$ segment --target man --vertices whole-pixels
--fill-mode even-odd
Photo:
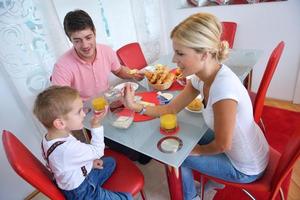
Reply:
[[[120,64],[116,54],[110,47],[102,44],[96,44],[96,29],[90,16],[84,10],[75,10],[66,14],[64,21],[64,29],[66,34],[72,43],[73,44],[73,48],[69,50],[59,58],[54,67],[51,79],[53,85],[65,85],[77,89],[83,101],[86,101],[92,97],[96,96],[108,89],[109,85],[108,78],[111,72],[121,79],[129,79],[140,80],[144,78],[144,75],[137,70],[132,70]],[[140,163],[144,164],[149,162],[150,158],[142,154],[140,154],[126,147],[112,141],[106,139],[105,143],[111,148],[122,152],[133,160],[139,160]],[[82,132],[71,132],[74,136],[82,141],[87,142],[85,138],[82,138]]]
[[[101,44],[96,44],[96,32],[95,27],[91,18],[85,11],[79,10],[68,12],[64,19],[64,29],[66,34],[72,43],[74,47],[60,57],[56,63],[52,75],[52,85],[65,85],[70,86],[78,90],[82,99],[85,101],[91,97],[95,96],[109,88],[108,76],[111,72],[121,79],[130,79],[139,80],[143,79],[143,74],[136,70],[131,70],[124,66],[121,66],[115,52],[108,46]]]

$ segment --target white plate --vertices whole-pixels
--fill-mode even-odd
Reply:
[[[193,113],[202,113],[203,106],[199,111],[197,111],[191,110],[187,107],[185,107],[185,109]],[[196,98],[201,100],[202,102],[202,97],[200,93]]]
[[[198,111],[191,110],[187,107],[185,107],[186,110],[193,113],[202,113],[202,109]]]
[[[118,84],[118,85],[114,87],[116,89],[122,91],[126,84],[131,84],[131,87],[135,90],[137,90],[139,86],[138,85],[137,83],[131,82],[126,82],[124,83]]]
[[[151,66],[147,66],[142,69],[142,71],[146,71],[145,70],[149,71],[154,72],[156,68],[155,66],[149,65]]]

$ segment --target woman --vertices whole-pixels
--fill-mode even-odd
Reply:
[[[145,107],[133,101],[134,93],[131,88],[127,86],[124,99],[126,106],[138,112],[153,116],[158,116],[169,113],[176,113],[182,110],[186,106],[200,93],[203,97],[204,108],[203,113],[204,120],[210,129],[206,133],[183,163],[181,168],[184,194],[184,199],[193,199],[197,196],[192,173],[192,169],[211,176],[234,182],[245,183],[253,182],[261,176],[265,169],[268,163],[269,153],[269,146],[260,128],[254,121],[253,116],[252,105],[247,91],[237,76],[225,65],[221,64],[228,54],[228,43],[225,41],[220,41],[222,30],[221,24],[215,16],[207,13],[199,13],[191,16],[174,28],[171,34],[171,37],[175,54],[173,60],[181,69],[184,77],[193,75],[191,79],[187,84],[182,92],[169,104],[161,106],[149,107]]]

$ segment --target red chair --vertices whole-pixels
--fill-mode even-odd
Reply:
[[[14,136],[11,132],[4,130],[2,136],[3,145],[9,162],[16,173],[33,186],[38,190],[44,194],[51,199],[60,200],[64,200],[65,198],[61,192],[52,181],[52,175],[48,170],[21,142],[18,138]],[[133,195],[135,195],[139,192],[141,192],[142,198],[145,199],[145,195],[143,191],[144,181],[144,177],[140,170],[126,157],[118,153],[114,152],[110,150],[106,150],[104,153],[115,158],[117,163],[116,168],[114,172],[111,177],[107,180],[103,186],[103,188],[108,189],[114,191],[125,192],[129,192]]]
[[[117,50],[117,55],[122,65],[129,67],[131,69],[141,69],[147,66],[147,62],[145,58],[139,43],[135,42],[136,43],[131,43],[124,46]]]
[[[274,200],[277,196],[280,191],[281,199],[284,199],[284,195],[281,186],[283,182],[292,170],[296,162],[300,157],[300,127],[298,127],[290,139],[283,152],[281,155],[274,149],[270,145],[270,156],[269,163],[264,174],[261,178],[254,182],[245,184],[228,182],[220,179],[202,174],[200,175],[204,178],[207,178],[226,185],[242,189],[248,196],[255,196],[249,192],[265,195],[265,199]],[[203,198],[203,191],[201,200]]]
[[[225,40],[229,43],[229,47],[232,48],[233,48],[234,41],[237,27],[237,23],[233,22],[221,22],[223,31],[222,32],[221,37],[221,41]]]
[[[249,95],[251,99],[253,106],[253,113],[255,122],[260,123],[260,120],[262,115],[264,104],[266,93],[273,76],[273,75],[283,52],[285,44],[282,40],[276,47],[273,51],[269,59],[263,76],[260,83],[257,93],[256,93],[249,91]]]

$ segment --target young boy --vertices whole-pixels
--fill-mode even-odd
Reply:
[[[78,130],[83,128],[83,121],[85,114],[83,111],[83,104],[78,92],[70,87],[66,86],[51,86],[37,96],[34,106],[34,113],[42,124],[46,127],[48,131],[42,141],[42,149],[44,157],[49,167],[53,173],[57,184],[67,199],[96,199],[115,200],[132,199],[131,194],[116,192],[111,192],[100,187],[111,175],[115,167],[115,160],[110,157],[105,157],[100,160],[104,153],[104,141],[103,128],[100,124],[106,114],[107,109],[101,114],[93,116],[91,120],[91,130],[92,138],[90,144],[81,143],[69,133],[73,130]]]

